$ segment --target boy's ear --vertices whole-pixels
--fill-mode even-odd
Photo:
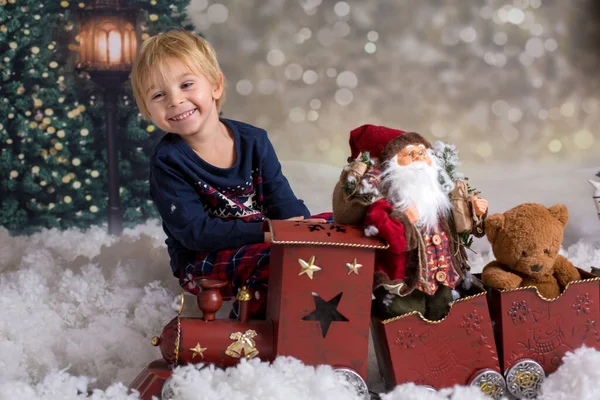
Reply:
[[[219,73],[218,76],[217,81],[213,86],[213,99],[216,100],[220,99],[222,97],[224,89],[224,78],[222,73]]]

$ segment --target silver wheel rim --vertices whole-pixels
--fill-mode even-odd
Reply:
[[[520,361],[508,370],[505,373],[507,388],[511,395],[519,399],[533,399],[537,397],[540,388],[545,378],[545,373],[542,367],[536,362],[530,359],[526,359]]]
[[[338,374],[342,375],[346,381],[348,381],[356,391],[359,396],[365,399],[370,399],[370,395],[366,383],[360,375],[355,371],[349,368],[334,368],[334,371]]]
[[[172,378],[168,378],[164,383],[162,387],[161,394],[161,400],[170,400],[174,398],[175,394],[173,387],[173,385]]]
[[[494,399],[499,399],[506,394],[506,383],[504,377],[497,371],[490,369],[479,370],[470,380],[468,384],[479,388],[486,395]]]

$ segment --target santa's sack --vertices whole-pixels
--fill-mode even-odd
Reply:
[[[469,192],[466,181],[462,180],[457,180],[455,183],[455,187],[450,194],[450,198],[452,205],[452,211],[457,233],[471,232],[473,228],[473,224],[476,223],[479,218],[475,216],[473,204],[473,196]]]

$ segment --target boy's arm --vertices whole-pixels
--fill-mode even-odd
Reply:
[[[264,149],[261,161],[262,167],[263,188],[264,198],[264,213],[268,218],[275,219],[287,219],[293,217],[304,216],[307,220],[311,217],[310,213],[304,202],[296,197],[292,190],[286,177],[283,175],[280,163],[271,142],[265,133]]]
[[[166,227],[173,236],[188,249],[200,252],[208,252],[240,247],[246,245],[264,242],[265,236],[262,230],[262,222],[245,222],[241,220],[226,221],[210,217],[204,208],[193,182],[189,182],[179,170],[171,165],[166,161],[156,158],[153,162],[150,179],[150,187],[151,195]]]

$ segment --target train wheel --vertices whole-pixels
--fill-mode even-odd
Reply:
[[[505,376],[508,390],[513,396],[519,399],[533,399],[537,397],[540,388],[545,378],[545,373],[541,365],[534,361],[529,359],[523,359],[517,363],[505,372]]]
[[[172,378],[168,378],[164,383],[161,391],[161,395],[160,400],[171,400],[173,399],[175,395],[173,387]]]
[[[506,394],[506,383],[504,377],[497,371],[490,369],[484,369],[476,372],[471,378],[468,383],[468,385],[478,387],[486,395],[495,399],[499,399]]]
[[[355,371],[349,368],[334,368],[335,372],[342,375],[355,389],[358,395],[362,398],[366,400],[370,400],[370,394],[366,383],[360,375]]]

